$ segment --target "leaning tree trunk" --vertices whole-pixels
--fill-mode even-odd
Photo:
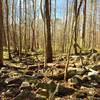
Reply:
[[[78,26],[77,28],[78,22],[78,18],[80,13],[80,9],[82,5],[83,1],[84,0],[81,0],[79,6],[78,5],[78,0],[74,0],[74,7],[75,19],[75,23],[74,32],[75,30],[74,37],[74,43],[75,41],[74,46],[75,53],[77,56],[78,52],[77,47],[79,46],[77,42],[78,34],[77,35],[78,32],[78,28],[77,30]]]
[[[2,0],[0,0],[0,68],[2,64],[3,66],[3,39],[2,41],[3,37],[4,30],[3,25],[3,19],[2,6]]]
[[[51,38],[51,26],[50,28],[51,24],[50,26],[50,18],[51,20],[50,16],[51,18],[50,11],[50,4],[49,0],[45,0],[45,11],[46,23],[47,33],[46,46],[46,62],[50,62],[48,63],[52,62],[52,51]]]

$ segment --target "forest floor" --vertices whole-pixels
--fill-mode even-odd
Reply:
[[[11,60],[7,59],[7,53],[5,50],[4,55],[4,66],[1,66],[0,73],[0,100],[100,100],[100,55],[95,49],[92,53],[82,54],[81,56],[79,55],[71,55],[69,61],[69,65],[67,75],[67,80],[65,83],[64,78],[64,73],[66,61],[66,55],[57,55],[53,57],[53,63],[47,63],[46,67],[44,67],[43,58],[44,57],[40,54],[34,53],[30,53],[26,55],[24,54],[22,54],[22,60],[23,61],[19,62],[18,55],[17,53],[12,53],[12,56],[13,60]]]

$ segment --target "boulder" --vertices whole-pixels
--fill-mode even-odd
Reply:
[[[1,75],[1,79],[4,79],[9,78],[9,74],[8,73],[6,74]]]
[[[64,78],[64,73],[60,73],[62,74],[52,75],[54,76],[48,76],[48,78],[56,80],[63,80]],[[77,74],[77,71],[75,70],[69,70],[66,77],[68,79],[72,77]]]
[[[42,97],[48,98],[49,96],[49,91],[46,90],[48,89],[41,89],[41,88],[37,91],[36,95],[37,94]]]
[[[31,94],[31,91],[26,90],[28,91],[25,90],[23,91],[16,96],[13,100],[38,100],[32,92]]]
[[[7,85],[6,84],[4,81],[5,80],[0,79],[0,91],[6,88]]]
[[[96,65],[91,68],[96,71],[100,71],[100,65]]]
[[[73,94],[75,91],[74,89],[70,88],[66,88],[61,85],[59,85],[58,89],[55,94],[55,96],[61,97],[64,96]],[[47,83],[39,83],[37,86],[37,88],[40,88],[45,89],[50,92],[53,93],[54,93],[55,90],[57,86],[53,81],[51,81]]]
[[[34,74],[31,76],[35,79],[41,79],[45,76],[43,74],[39,73],[35,74]]]
[[[77,84],[81,84],[82,83],[82,79],[79,75],[75,75],[75,76],[71,78],[71,82]]]
[[[33,71],[31,70],[29,70],[25,72],[25,75],[31,75],[32,76],[33,75]]]
[[[23,81],[22,78],[18,77],[20,78],[7,78],[5,81],[5,83],[9,85],[10,84],[19,84],[19,86],[22,82]]]
[[[20,90],[32,90],[32,88],[29,82],[25,81],[24,83],[23,81],[20,87]]]
[[[77,94],[76,97],[76,98],[80,98],[83,99],[87,97],[87,93],[81,92]]]
[[[6,74],[7,72],[8,74],[8,68],[4,67],[2,67],[1,70],[1,72]]]
[[[6,97],[10,97],[13,98],[14,96],[13,92],[10,90],[5,91],[7,92],[2,92],[2,96]]]

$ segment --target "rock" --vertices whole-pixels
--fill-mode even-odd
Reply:
[[[89,77],[86,75],[85,74],[82,78],[82,82],[85,83],[86,83],[90,81],[90,77]]]
[[[91,87],[97,87],[98,88],[99,87],[100,89],[100,86],[98,86],[99,84],[98,83],[94,81],[95,82],[92,82],[90,83]]]
[[[89,78],[91,76],[95,76],[99,75],[99,72],[92,69],[88,69],[91,71],[89,72],[88,73]]]
[[[45,76],[43,74],[39,73],[35,74],[33,74],[32,77],[36,79],[41,79]]]
[[[14,98],[13,100],[38,100],[33,93],[30,92],[32,91],[25,91],[27,90],[23,91]]]
[[[92,61],[96,62],[96,58],[97,54],[95,53],[93,53],[90,58],[90,60],[94,60]]]
[[[62,87],[64,86],[59,85],[58,90],[55,95],[60,97],[68,95],[70,95],[75,92],[74,89],[68,88]],[[50,83],[39,83],[37,86],[37,88],[48,89],[46,90],[52,93],[54,93],[55,90],[57,85],[52,81],[48,82]]]
[[[97,52],[96,59],[97,62],[100,61],[100,54],[98,53]]]
[[[96,98],[98,98],[98,100],[100,99],[100,93],[97,93],[93,96]]]
[[[32,90],[32,88],[29,82],[22,82],[21,87],[20,85],[20,90]]]
[[[87,93],[84,93],[82,92],[78,94],[77,93],[76,98],[80,98],[83,99],[87,97]]]
[[[3,74],[0,69],[0,78]]]
[[[9,78],[9,74],[7,73],[8,74],[3,74],[1,77],[1,79],[4,79]]]
[[[55,100],[62,100],[60,99],[62,98],[59,97],[55,98]]]
[[[76,55],[72,55],[70,58],[70,60],[79,61],[80,60],[80,56]]]
[[[22,61],[23,64],[28,65],[34,65],[34,61],[35,63],[34,59],[28,58],[24,58]]]
[[[75,76],[71,78],[71,82],[77,84],[81,84],[82,83],[82,79],[79,75],[75,75]]]
[[[64,74],[63,73],[56,75],[52,76],[48,76],[48,78],[55,80],[63,80],[64,78]]]
[[[58,74],[53,76],[48,76],[48,78],[56,80],[63,80],[64,78],[64,73],[60,73],[62,74]],[[77,74],[77,71],[75,70],[69,70],[67,74],[67,77],[66,78],[68,79],[72,77]]]
[[[9,84],[11,85],[7,85],[7,87],[18,88],[19,86],[19,84]]]
[[[36,65],[32,65],[30,66],[29,64],[28,69],[29,70],[34,70],[38,69],[38,66]]]
[[[22,78],[7,78],[5,81],[5,83],[9,84],[7,85],[12,84],[19,84],[19,86],[22,82],[23,81]]]
[[[39,89],[36,94],[38,94],[45,97],[46,98],[50,97],[49,96],[49,92],[45,89]]]
[[[13,91],[12,93],[10,90],[6,90],[8,91],[2,93],[2,96],[7,97],[14,97]]]
[[[0,91],[6,88],[7,85],[6,84],[4,81],[4,80],[1,79],[0,82]]]
[[[40,64],[38,65],[32,65],[28,67],[28,70],[37,70],[39,66],[40,69],[43,69],[44,68],[44,64]]]
[[[100,71],[100,65],[95,65],[92,69],[96,71]]]
[[[2,67],[1,70],[2,73],[8,73],[8,69],[6,67]]]
[[[32,76],[33,75],[33,71],[32,70],[28,70],[28,71],[24,73],[27,75],[31,75]]]
[[[36,100],[46,100],[48,99],[44,96],[40,94],[36,94],[36,98],[37,96]]]
[[[100,75],[92,75],[90,76],[92,80],[95,80],[99,85],[100,83]]]
[[[71,95],[75,92],[75,90],[71,88],[66,88],[60,85],[58,89],[58,92],[54,95],[60,97],[64,96]]]
[[[29,75],[23,75],[22,78],[23,80],[27,80],[30,84],[37,84],[38,80],[39,79],[36,79]]]
[[[17,88],[11,88],[5,92],[5,95],[9,97],[11,95],[13,97],[14,97],[20,93],[19,89]]]
[[[77,68],[77,74],[79,75],[83,75],[88,73],[88,70],[84,68],[79,69],[81,68]]]
[[[91,52],[89,53],[97,53],[97,50],[93,49],[88,50]]]

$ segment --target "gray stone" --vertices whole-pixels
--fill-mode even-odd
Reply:
[[[76,95],[76,98],[79,98],[83,99],[87,97],[87,93],[80,92],[80,93]]]
[[[10,84],[21,84],[23,80],[21,79],[23,78],[7,78],[5,81],[5,83]]]
[[[30,84],[30,83],[25,81],[24,83],[23,81],[20,87],[21,90],[26,90],[24,89],[31,90],[32,88]]]
[[[95,66],[91,68],[96,71],[100,71],[100,65],[95,65]]]
[[[79,75],[75,75],[75,76],[71,78],[71,82],[77,84],[83,83],[82,82],[82,80],[80,76]]]
[[[25,90],[23,91],[17,95],[14,99],[15,100],[38,100],[33,93],[30,92],[32,91],[27,91]]]

